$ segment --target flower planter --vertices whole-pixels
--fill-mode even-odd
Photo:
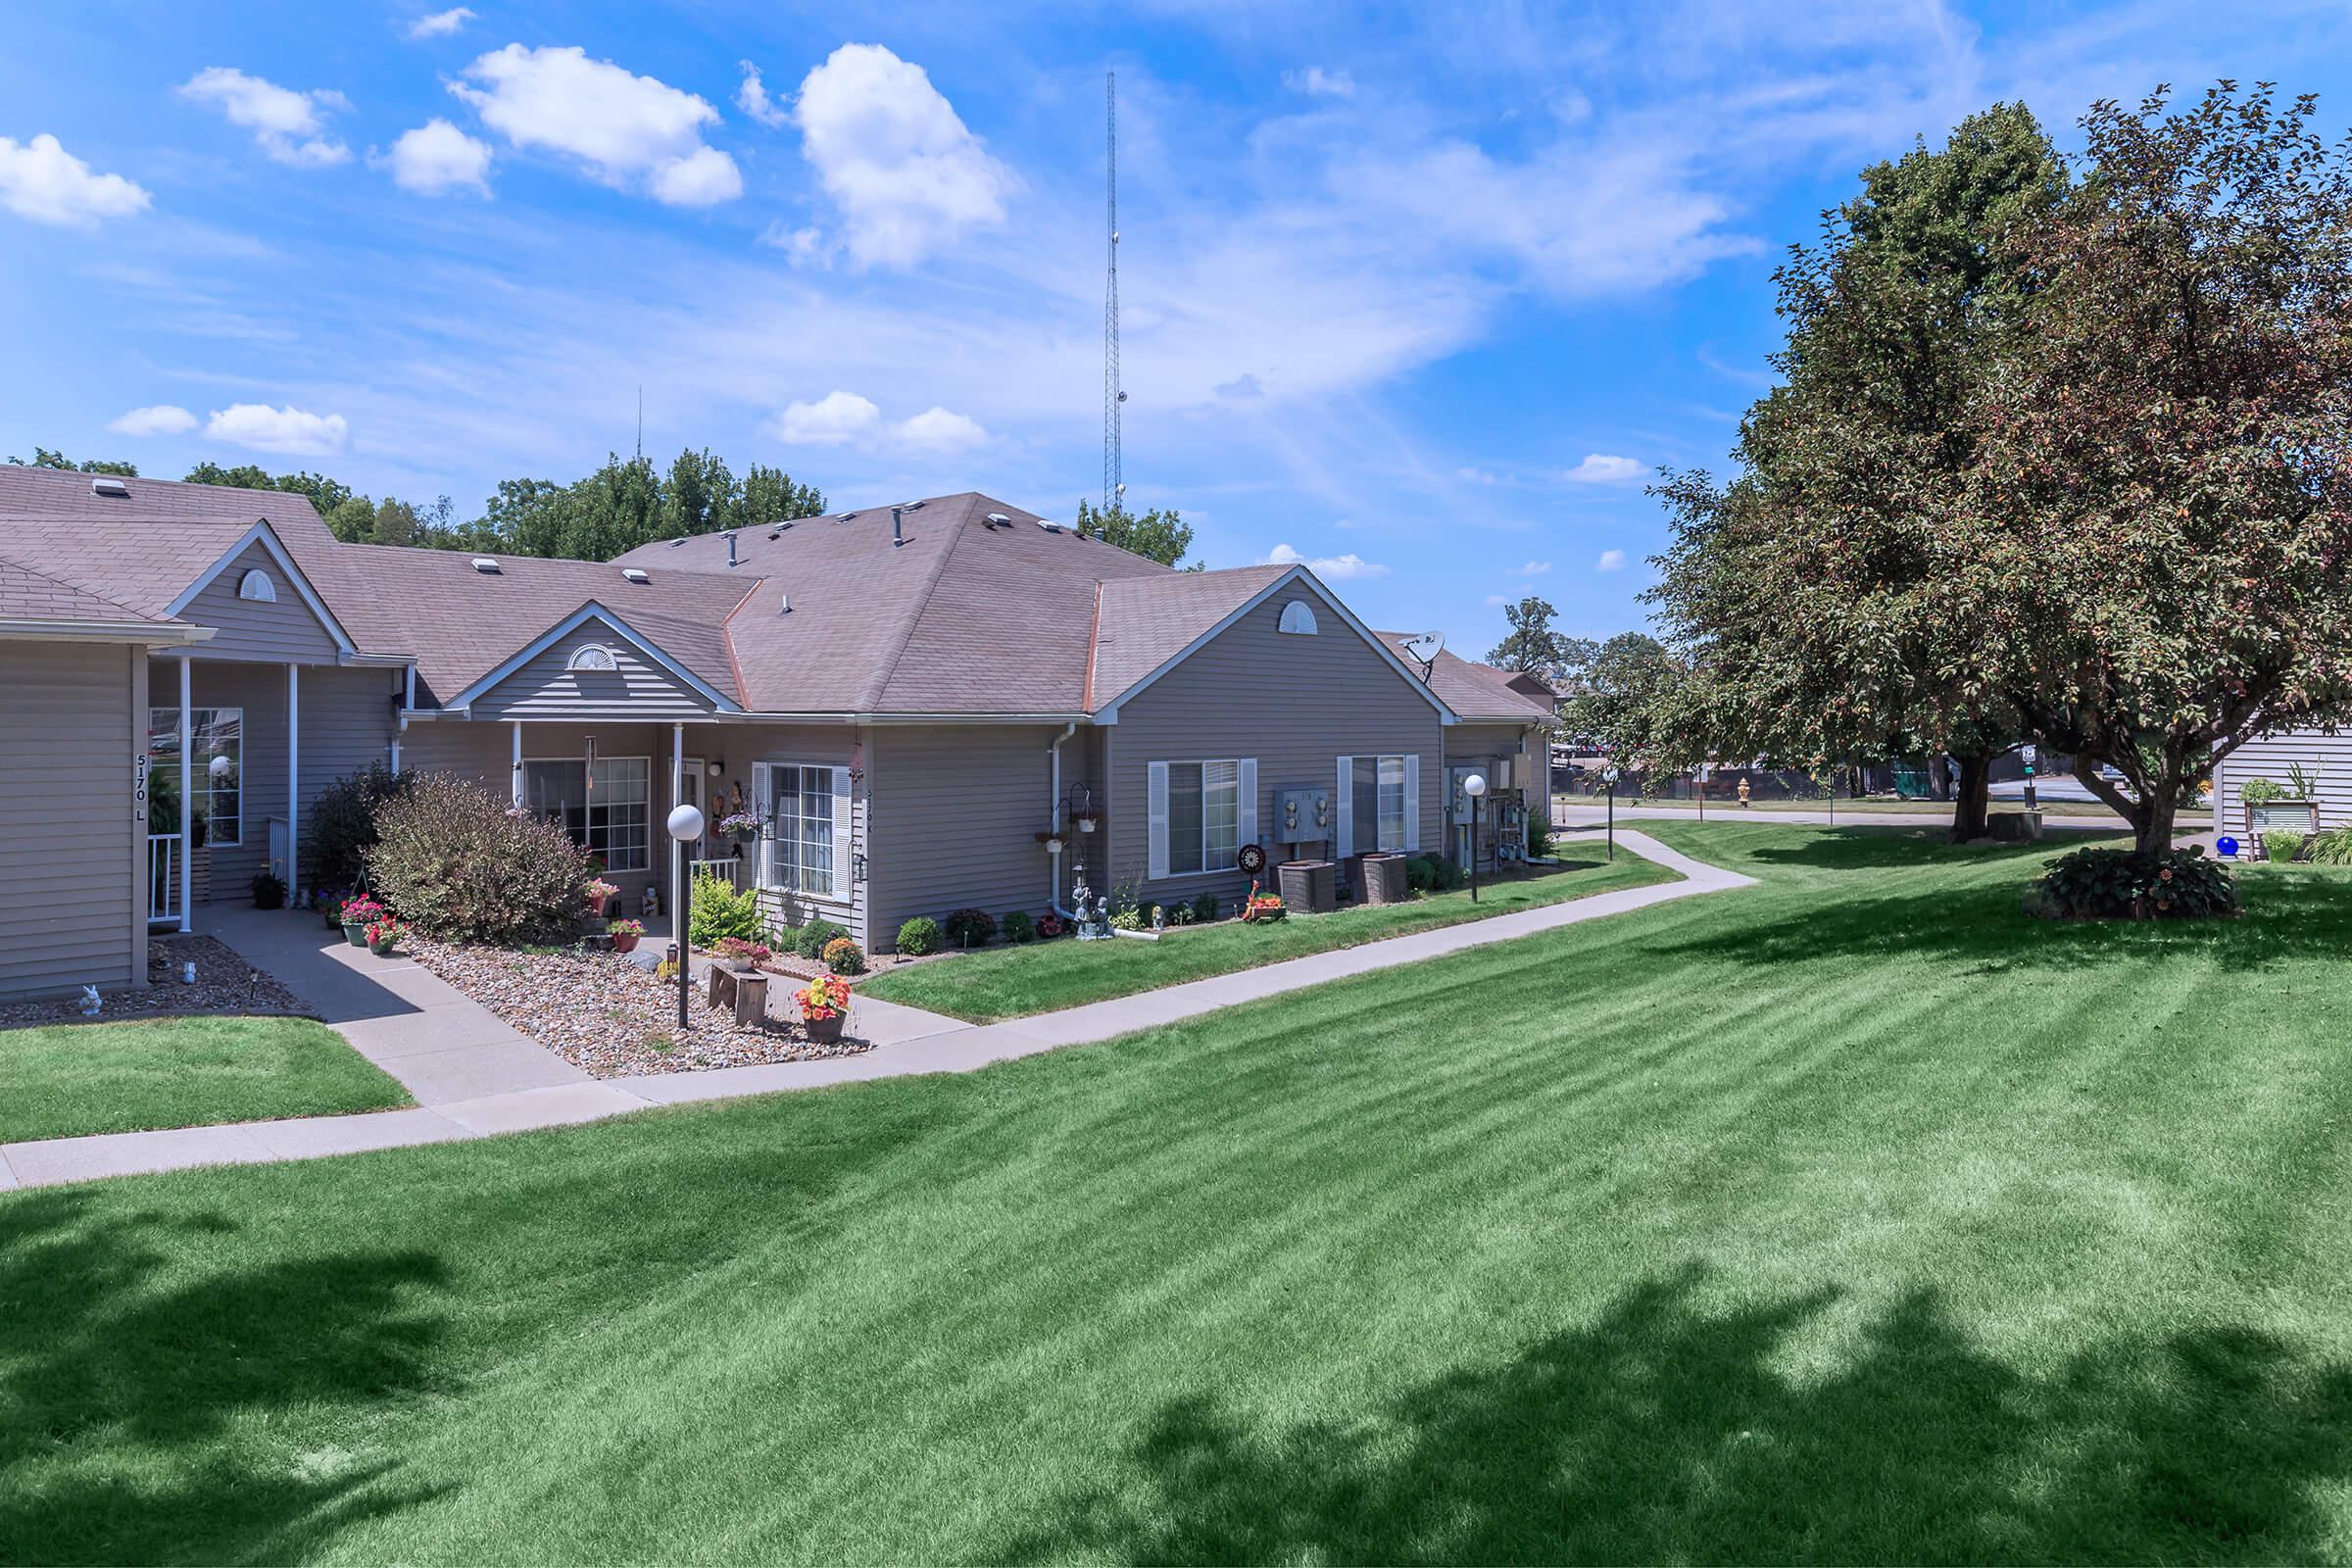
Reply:
[[[640,934],[614,932],[611,938],[612,949],[615,953],[624,955],[632,952],[636,949],[641,939]]]
[[[821,1018],[812,1018],[804,1014],[803,1025],[811,1042],[823,1044],[837,1043],[842,1037],[847,1019],[846,1011],[834,1010],[830,1016]]]
[[[389,956],[394,954],[397,944],[394,940],[368,944],[369,951],[376,956]]]
[[[350,946],[357,948],[364,948],[368,946],[366,938],[366,926],[364,922],[345,922],[341,927]]]

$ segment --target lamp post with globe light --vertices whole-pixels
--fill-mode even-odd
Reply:
[[[1463,788],[1470,801],[1472,833],[1469,843],[1470,876],[1470,890],[1473,903],[1478,902],[1479,826],[1480,803],[1489,788],[1484,774],[1473,772],[1464,779]]]
[[[678,1025],[681,1031],[690,1027],[689,1003],[691,986],[689,943],[691,885],[686,876],[686,858],[692,845],[702,838],[706,826],[703,810],[689,804],[680,804],[666,816],[666,827],[673,840],[678,892],[675,902],[674,947],[678,967]]]

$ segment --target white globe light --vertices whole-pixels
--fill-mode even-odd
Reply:
[[[674,839],[690,843],[700,840],[705,830],[705,815],[701,809],[691,805],[680,805],[669,813],[666,819],[667,830]]]
[[[1483,797],[1489,787],[1483,774],[1473,773],[1464,778],[1463,785],[1465,793],[1474,799]]]
[[[208,768],[211,777],[220,778],[226,776],[232,768],[231,760],[225,756],[217,756],[209,761]]]

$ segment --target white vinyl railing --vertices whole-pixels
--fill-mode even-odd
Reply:
[[[739,877],[742,861],[739,856],[720,858],[701,858],[688,860],[688,874],[690,879],[705,872],[717,876],[736,886],[740,886]]]
[[[178,833],[155,834],[148,835],[149,853],[149,919],[150,924],[179,921],[181,912],[179,864],[181,837]]]

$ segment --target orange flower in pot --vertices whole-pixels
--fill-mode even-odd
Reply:
[[[852,989],[847,981],[835,975],[825,975],[812,980],[808,986],[792,993],[800,1009],[805,1027],[811,1042],[830,1043],[840,1041],[846,1022]]]

